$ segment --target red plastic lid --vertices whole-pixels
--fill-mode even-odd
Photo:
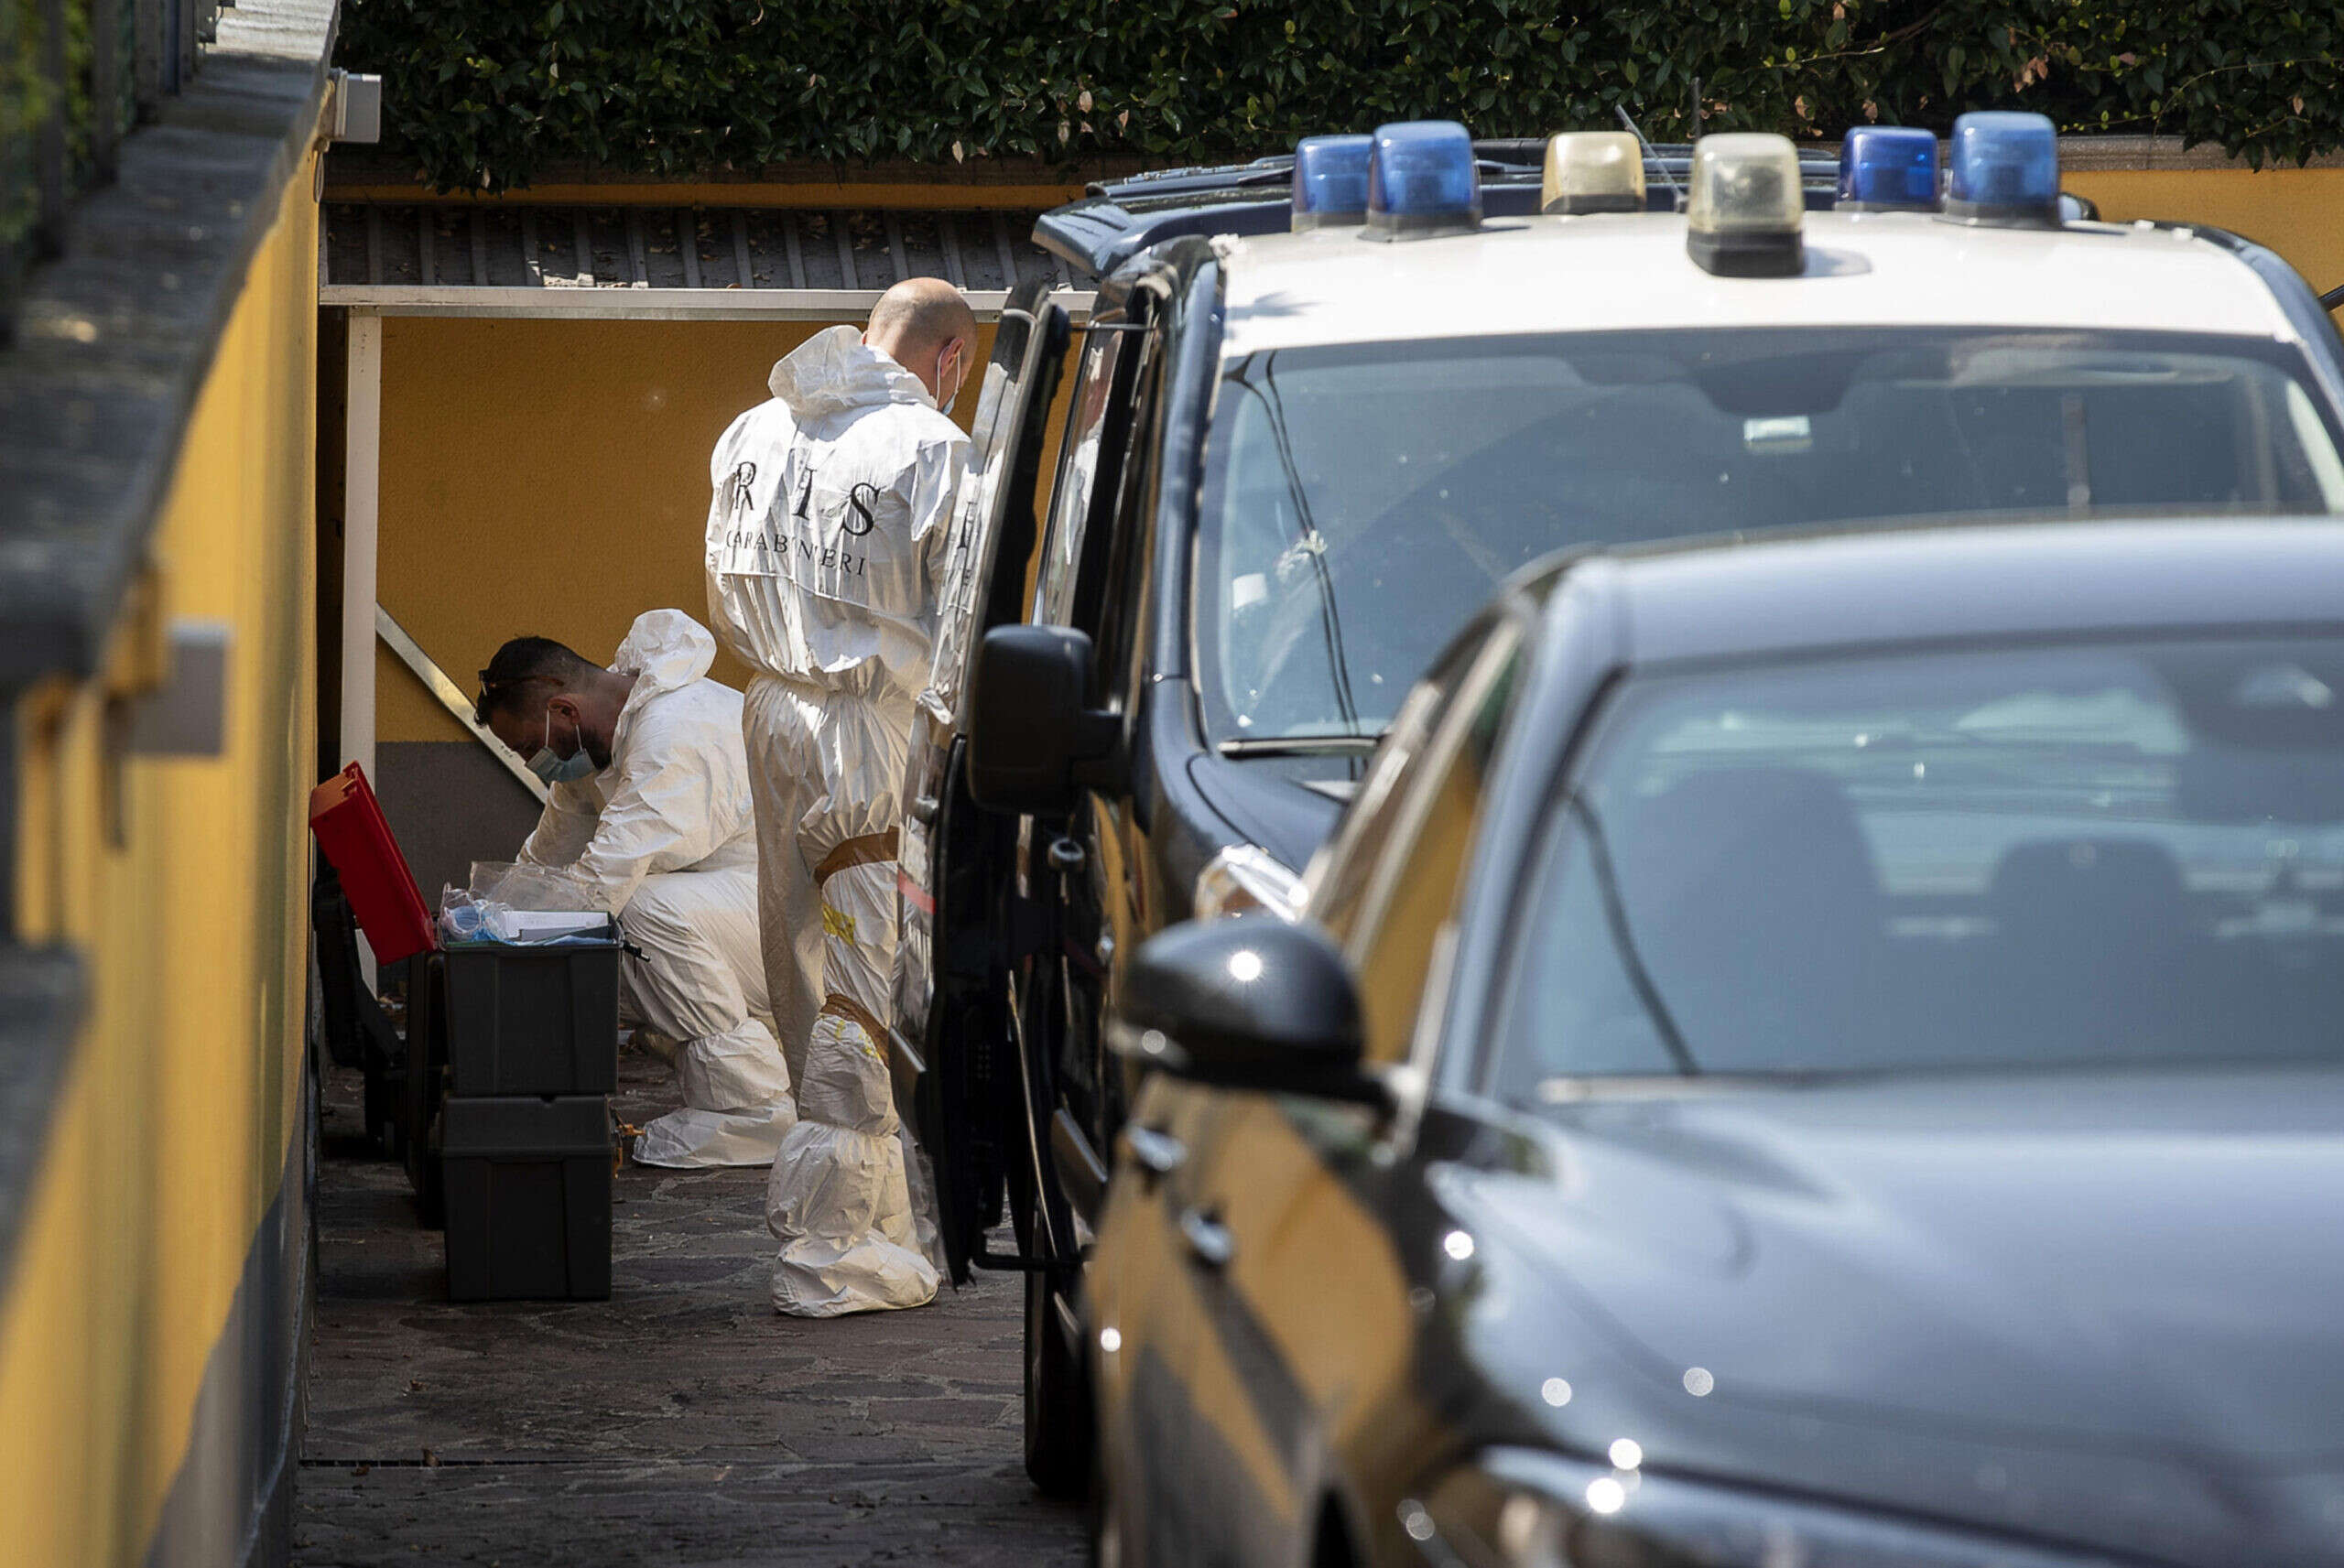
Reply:
[[[337,871],[354,915],[379,963],[388,963],[438,947],[434,925],[420,892],[361,767],[356,762],[315,787],[309,795],[309,824],[322,853]]]

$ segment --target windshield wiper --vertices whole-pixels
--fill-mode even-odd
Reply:
[[[1287,755],[1364,755],[1373,751],[1382,739],[1381,732],[1374,735],[1344,735],[1230,738],[1218,742],[1216,749],[1222,755],[1234,757]]]
[[[1700,1071],[1651,977],[1632,935],[1607,838],[1591,806],[1575,791],[1566,796],[1566,807],[1579,818],[1606,914],[1623,969],[1646,1011],[1673,1062],[1685,1076],[1698,1076]]]
[[[1325,556],[1326,539],[1316,524],[1308,487],[1303,481],[1274,372],[1275,351],[1262,358],[1262,384],[1256,387],[1246,376],[1250,360],[1230,373],[1229,379],[1261,402],[1302,536],[1286,554],[1291,557],[1297,552],[1308,562],[1319,596],[1321,629],[1329,662],[1332,697],[1344,722],[1358,723],[1359,715],[1351,687],[1340,619]]]

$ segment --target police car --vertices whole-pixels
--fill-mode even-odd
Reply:
[[[1441,122],[1306,141],[1289,159],[1131,180],[1043,219],[1036,240],[1101,276],[1088,323],[1034,294],[1015,299],[984,400],[950,660],[913,762],[894,1048],[898,1096],[923,1144],[952,1265],[1022,1269],[1027,1294],[1027,1465],[1046,1487],[1077,1489],[1089,1465],[1080,1280],[1127,1091],[1100,1022],[1138,940],[1190,915],[1286,906],[1412,681],[1509,573],[1556,548],[1938,516],[2344,512],[2344,350],[2312,290],[2271,252],[2207,228],[2078,219],[2060,197],[2056,137],[2039,115],[1964,115],[1943,161],[1930,134],[1865,126],[1826,159],[1773,135],[1720,135],[1657,156],[1620,132],[1557,136],[1538,165]],[[1035,509],[1039,454],[1054,434],[1061,453],[1046,517]],[[1063,429],[1050,428],[1058,365],[1080,336]],[[1015,1248],[985,1239],[1007,1196]],[[1869,608],[1893,632],[1899,605]]]

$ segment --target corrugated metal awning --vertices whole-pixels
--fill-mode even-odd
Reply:
[[[895,282],[913,276],[941,277],[966,290],[981,317],[991,319],[1015,284],[1036,279],[1071,288],[1067,264],[1030,243],[1035,213],[978,211],[818,211],[765,208],[328,203],[321,224],[320,304],[387,315],[841,320],[858,319]]]

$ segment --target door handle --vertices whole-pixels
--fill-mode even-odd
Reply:
[[[1188,1152],[1182,1142],[1166,1133],[1142,1126],[1134,1125],[1125,1127],[1123,1134],[1124,1145],[1136,1163],[1152,1178],[1159,1178],[1169,1174],[1185,1162]]]
[[[1054,838],[1046,849],[1046,860],[1051,870],[1061,875],[1069,875],[1082,870],[1087,861],[1087,854],[1082,845],[1071,837],[1060,836]]]
[[[1225,1268],[1233,1257],[1235,1238],[1227,1227],[1202,1210],[1191,1207],[1182,1214],[1178,1225],[1190,1253],[1208,1267],[1217,1270]]]

